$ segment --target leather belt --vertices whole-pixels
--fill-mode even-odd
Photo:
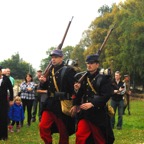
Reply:
[[[64,93],[59,95],[55,93],[50,93],[49,98],[53,98],[57,100],[71,100],[71,95],[68,93]],[[60,93],[59,91],[58,93]]]
[[[92,100],[97,98],[99,96],[97,95],[93,95],[91,96],[86,97],[83,99],[87,102],[91,102]]]

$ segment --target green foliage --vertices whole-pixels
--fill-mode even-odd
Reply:
[[[67,46],[62,49],[63,51],[64,56],[64,60],[66,60],[71,58],[71,54],[73,50],[74,47],[70,46]]]
[[[55,48],[56,47],[53,47],[49,48],[46,52],[47,57],[41,60],[40,66],[41,70],[43,70],[44,71],[48,65],[51,59],[50,54]]]
[[[98,9],[98,12],[102,15],[106,13],[111,12],[112,9],[107,6],[108,5],[103,5],[102,7]]]
[[[118,28],[121,32],[121,36],[120,34],[118,39],[119,47],[119,53],[117,56],[117,64],[119,64],[119,70],[120,70],[124,73],[128,73],[130,74],[132,79],[138,84],[138,82],[141,80],[139,79],[141,76],[142,81],[144,80],[143,77],[141,66],[144,65],[143,58],[144,60],[144,51],[142,46],[144,37],[143,35],[144,35],[142,31],[140,31],[144,29],[143,13],[144,11],[142,7],[143,7],[144,1],[138,0],[140,1],[127,0],[125,3],[120,5],[120,10],[117,16],[116,16],[117,21],[119,24],[116,29]],[[119,19],[120,16],[120,21]]]
[[[119,5],[114,4],[110,6],[105,5],[99,8],[98,11],[100,15],[93,20],[87,30],[83,31],[82,37],[78,44],[74,47],[68,46],[62,49],[65,55],[64,60],[69,59],[67,58],[74,59],[78,59],[79,65],[82,70],[86,70],[85,59],[87,55],[97,53],[99,48],[101,47],[107,34],[107,33],[112,26],[115,25],[115,27],[113,31],[105,45],[103,49],[99,59],[100,59],[101,67],[106,68],[111,68],[112,73],[117,70],[121,71],[122,75],[126,74],[130,75],[133,86],[135,89],[135,84],[138,85],[144,84],[144,74],[143,76],[144,71],[143,66],[144,68],[144,48],[143,50],[144,42],[144,7],[143,9],[144,4],[144,0],[126,0],[124,3],[122,2],[118,4]],[[22,74],[23,75],[30,70],[33,72],[32,66],[19,58],[19,55],[15,55],[15,56],[1,63],[5,67],[9,67],[12,71],[12,75],[16,78],[22,78]],[[52,47],[45,53],[47,54],[46,58],[42,59],[40,66],[42,70],[46,70],[45,69],[49,63],[51,58],[49,56],[50,52],[56,48]]]
[[[139,144],[144,142],[144,136],[143,138],[144,130],[144,122],[143,124],[144,117],[143,112],[144,114],[143,107],[143,101],[131,101],[131,115],[127,115],[127,114],[123,116],[123,129],[121,130],[114,129],[115,140],[114,144],[134,144],[139,143]],[[39,134],[38,121],[37,121],[34,123],[29,127],[27,127],[26,122],[27,118],[25,118],[25,122],[19,133],[13,132],[15,133],[9,133],[9,138],[7,142],[0,141],[0,144],[18,144],[22,143],[27,144],[42,144],[44,143],[41,139]],[[58,134],[54,134],[53,137],[53,144],[58,144],[59,135]],[[73,136],[70,136],[70,144],[75,144],[75,135],[71,135]]]
[[[143,76],[144,71],[142,68],[144,65],[144,48],[143,50],[144,42],[144,16],[143,18],[144,11],[143,4],[144,6],[144,1],[142,0],[128,0],[123,3],[122,2],[117,5],[113,3],[112,7],[109,7],[105,5],[101,7],[98,11],[101,15],[95,19],[91,24],[88,29],[84,31],[82,39],[80,43],[79,42],[79,47],[81,47],[85,48],[83,54],[85,58],[87,55],[96,53],[102,44],[107,33],[111,26],[115,24],[115,28],[109,38],[100,56],[101,67],[107,68],[109,67],[111,68],[113,72],[117,70],[121,71],[122,75],[127,74],[125,73],[129,74],[133,83],[134,88],[135,88],[135,84],[140,85],[138,84],[143,84],[144,78],[144,74]]]
[[[83,70],[85,70],[85,58],[83,54],[84,53],[84,49],[81,45],[77,45],[73,50],[71,54],[71,58],[75,60],[77,59],[78,61],[78,66]]]
[[[144,2],[143,0],[128,0],[123,3],[119,3],[118,5],[114,4],[110,7],[106,5],[99,8],[98,11],[100,15],[93,20],[88,29],[83,32],[82,37],[79,43],[74,47],[68,46],[63,48],[65,55],[65,60],[68,58],[74,59],[78,59],[79,65],[82,70],[86,70],[85,59],[87,55],[97,53],[99,49],[102,45],[109,30],[114,24],[115,27],[111,34],[102,51],[100,58],[101,67],[106,68],[111,68],[112,73],[117,70],[121,71],[122,75],[129,74],[133,83],[133,87],[135,88],[135,84],[140,85],[138,84],[143,84],[144,80],[144,69],[141,68],[144,66],[144,48],[143,50],[144,42],[144,16],[143,18],[144,10],[143,8]],[[42,61],[45,68],[49,60],[49,57]]]
[[[10,56],[12,57],[8,59],[1,62],[0,63],[1,66],[2,64],[3,68],[10,68],[11,70],[11,76],[15,78],[16,79],[24,79],[24,78],[27,73],[32,73],[30,74],[35,75],[35,71],[30,63],[28,63],[22,59],[20,57],[19,53],[15,53],[17,54]]]
[[[113,25],[112,20],[113,22],[113,17],[114,17],[111,12],[112,8],[111,8],[107,6],[104,6],[100,8],[99,11],[103,15],[101,15],[94,20],[91,24],[88,31],[87,36],[87,37],[91,37],[90,38],[91,43],[84,52],[84,56],[86,57],[87,55],[97,53],[104,41],[108,31],[109,31],[109,28]],[[108,46],[106,45],[102,50],[102,52],[100,57],[101,67],[107,68],[110,66],[107,64],[111,63],[106,59],[107,54],[105,50],[105,49],[109,48],[109,44]],[[107,42],[107,43],[111,43],[109,42],[111,38],[111,36]],[[84,38],[83,41],[88,40],[85,36],[85,40]]]

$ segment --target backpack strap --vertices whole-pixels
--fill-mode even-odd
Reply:
[[[65,66],[62,68],[61,77],[61,86],[60,91],[62,88],[62,86],[63,78],[67,68],[67,66]]]

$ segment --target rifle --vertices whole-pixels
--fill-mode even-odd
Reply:
[[[104,40],[102,44],[97,53],[99,56],[101,52],[107,41],[109,37],[115,26],[115,25],[108,31],[107,35]]]
[[[110,35],[113,30],[115,25],[108,31],[107,35],[104,40],[100,48],[99,48],[97,53],[96,53],[99,57],[101,53],[101,52],[105,45]],[[78,83],[81,83],[87,74],[87,72],[85,72],[78,81]],[[76,77],[79,73],[74,76]]]
[[[60,51],[62,47],[67,34],[72,21],[73,17],[72,15],[71,21],[69,21],[68,25],[62,40],[61,42],[56,49],[60,49]],[[52,66],[52,62],[50,61],[45,70],[43,74],[44,77],[47,77],[49,74],[50,70]]]

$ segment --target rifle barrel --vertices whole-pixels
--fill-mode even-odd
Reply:
[[[70,22],[69,20],[69,22],[67,28],[64,35],[61,43],[60,42],[60,47],[57,48],[59,49],[63,48],[62,47],[67,34],[70,26],[73,19],[73,15]]]
[[[62,47],[67,34],[72,21],[73,17],[72,15],[71,21],[69,21],[67,28],[63,37],[62,42],[58,45],[57,49],[61,49]],[[46,77],[47,77],[52,66],[52,62],[50,61],[45,70],[43,74],[45,78]]]
[[[113,30],[115,25],[114,24],[113,28],[111,28],[107,34],[107,35],[104,40],[104,41],[101,46],[97,53],[99,56],[101,52],[103,47],[104,47],[110,35]],[[78,81],[80,84],[82,82],[87,73],[88,72],[85,72]]]
[[[110,35],[113,30],[115,25],[108,31],[108,32],[106,37],[105,37],[104,41],[98,51],[98,54],[99,56],[101,52],[107,41]]]

